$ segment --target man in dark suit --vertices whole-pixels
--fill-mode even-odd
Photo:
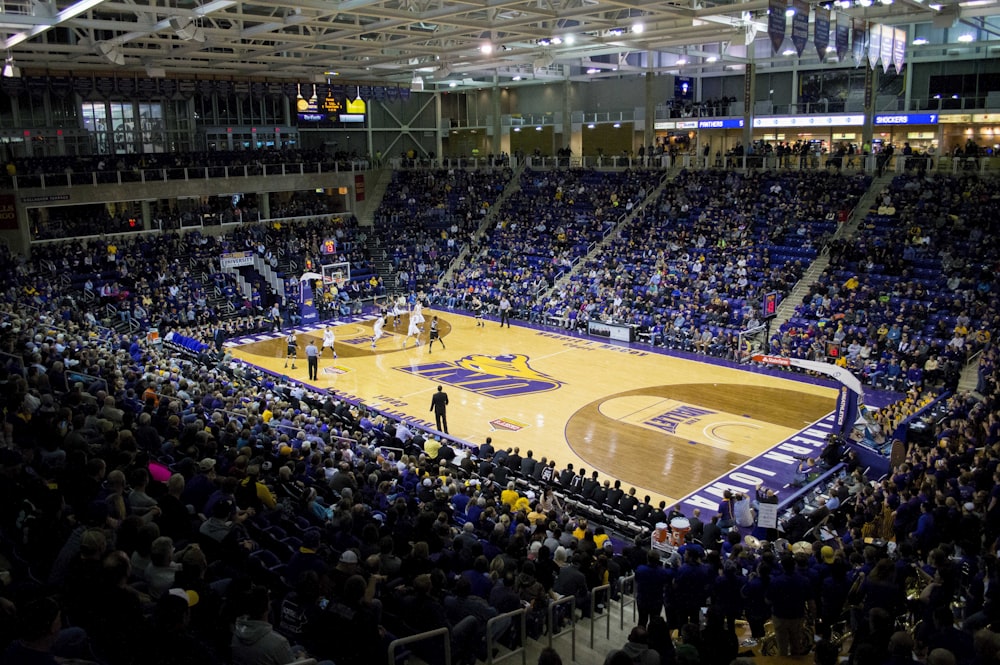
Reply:
[[[434,412],[436,421],[436,429],[441,432],[447,434],[448,432],[446,412],[446,408],[449,403],[448,396],[443,390],[443,388],[440,384],[437,388],[437,392],[433,395],[430,410]]]
[[[567,467],[560,472],[558,480],[559,484],[564,490],[568,490],[571,482],[575,474],[573,468],[573,464],[569,463]]]
[[[612,510],[616,510],[619,509],[621,499],[625,493],[621,488],[621,484],[620,480],[615,480],[612,488],[608,492],[603,503]]]
[[[801,541],[812,526],[807,518],[800,514],[800,510],[799,506],[794,506],[792,510],[793,514],[784,524],[784,536],[791,542]]]
[[[636,496],[636,490],[633,486],[626,495],[622,497],[619,503],[619,510],[626,516],[632,515],[638,504],[638,499]]]
[[[508,457],[505,464],[510,472],[514,472],[515,474],[520,472],[522,458],[519,452],[519,448],[515,447],[512,452]]]
[[[523,478],[531,478],[533,476],[537,462],[533,457],[533,450],[528,450],[525,457],[521,459],[520,466],[520,473]]]
[[[478,457],[482,459],[490,458],[494,455],[495,450],[492,444],[492,437],[487,437],[485,442],[479,446]]]
[[[598,479],[599,475],[597,471],[593,471],[591,477],[584,481],[581,493],[584,499],[592,500],[596,491],[600,488],[600,483]]]

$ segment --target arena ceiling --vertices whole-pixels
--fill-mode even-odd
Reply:
[[[342,80],[408,85],[418,76],[430,87],[450,82],[468,86],[515,80],[533,81],[625,75],[647,71],[699,71],[711,67],[738,67],[747,60],[747,43],[763,43],[749,50],[767,54],[767,0],[736,2],[701,0],[296,0],[293,4],[277,0],[80,0],[74,1],[0,0],[0,33],[9,59],[25,73],[144,72],[149,76],[182,75],[310,80],[338,77]],[[991,18],[1000,13],[1000,0],[861,0],[843,0],[834,7],[842,15],[889,24],[965,24],[987,32],[983,39],[1000,39],[1000,28],[993,33]]]

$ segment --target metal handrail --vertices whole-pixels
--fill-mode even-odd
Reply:
[[[620,613],[620,630],[624,631],[625,619],[625,609],[628,605],[632,607],[632,623],[636,622],[636,612],[637,608],[635,594],[635,573],[619,578],[618,582]],[[629,596],[632,600],[626,601],[626,586],[630,591]]]
[[[552,649],[554,639],[569,634],[571,635],[570,643],[571,645],[571,662],[576,662],[576,617],[575,596],[567,596],[550,602],[547,609],[548,635],[548,646]],[[556,633],[555,610],[556,606],[569,604],[569,614],[568,612],[569,626],[565,629]]]
[[[610,640],[611,611],[610,608],[610,584],[607,584],[592,588],[590,595],[590,648],[594,649],[595,633],[595,625],[598,619],[597,610],[599,594],[604,594],[606,612],[599,618],[606,621],[606,639]]]
[[[486,643],[487,665],[493,665],[502,661],[520,654],[523,665],[527,665],[526,634],[526,624],[527,608],[523,607],[491,618],[486,623]],[[507,618],[513,619],[520,616],[520,625],[518,634],[520,639],[519,646],[514,647],[507,653],[494,657],[493,652],[494,647],[493,626]]]
[[[388,646],[387,665],[394,665],[396,664],[395,652],[398,647],[417,642],[424,641],[441,636],[444,636],[444,665],[451,665],[451,648],[450,633],[447,627],[440,628],[393,640]]]

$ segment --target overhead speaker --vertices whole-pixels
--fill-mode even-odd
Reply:
[[[195,23],[194,19],[182,17],[171,17],[169,21],[170,26],[178,37],[185,41],[191,41],[204,42],[205,38],[203,29]]]
[[[948,29],[952,27],[958,19],[959,15],[959,10],[957,6],[944,7],[937,13],[933,17],[932,23],[935,29]]]
[[[120,66],[125,65],[125,60],[124,55],[119,46],[108,42],[99,42],[97,45],[97,49],[100,54],[113,64]]]
[[[425,90],[423,78],[415,75],[411,82],[411,90],[415,92],[421,92]]]

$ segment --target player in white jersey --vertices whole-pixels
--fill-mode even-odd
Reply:
[[[421,331],[419,326],[415,319],[410,315],[408,326],[407,334],[403,341],[402,347],[406,348],[409,338],[412,337],[415,339],[415,346],[420,346],[421,344],[420,337]]]
[[[335,360],[338,357],[335,349],[335,334],[332,327],[328,327],[324,330],[323,337],[322,348],[325,349],[329,348],[331,351]]]
[[[376,342],[384,336],[383,329],[386,319],[381,313],[376,319],[374,325],[374,332],[371,344],[372,348],[376,348]]]
[[[424,323],[425,320],[422,314],[422,305],[419,299],[417,299],[410,314],[410,320],[416,320],[418,326]]]
[[[406,299],[403,295],[399,295],[394,302],[392,313],[394,317],[394,328],[399,326],[401,315],[407,311],[407,306]]]

